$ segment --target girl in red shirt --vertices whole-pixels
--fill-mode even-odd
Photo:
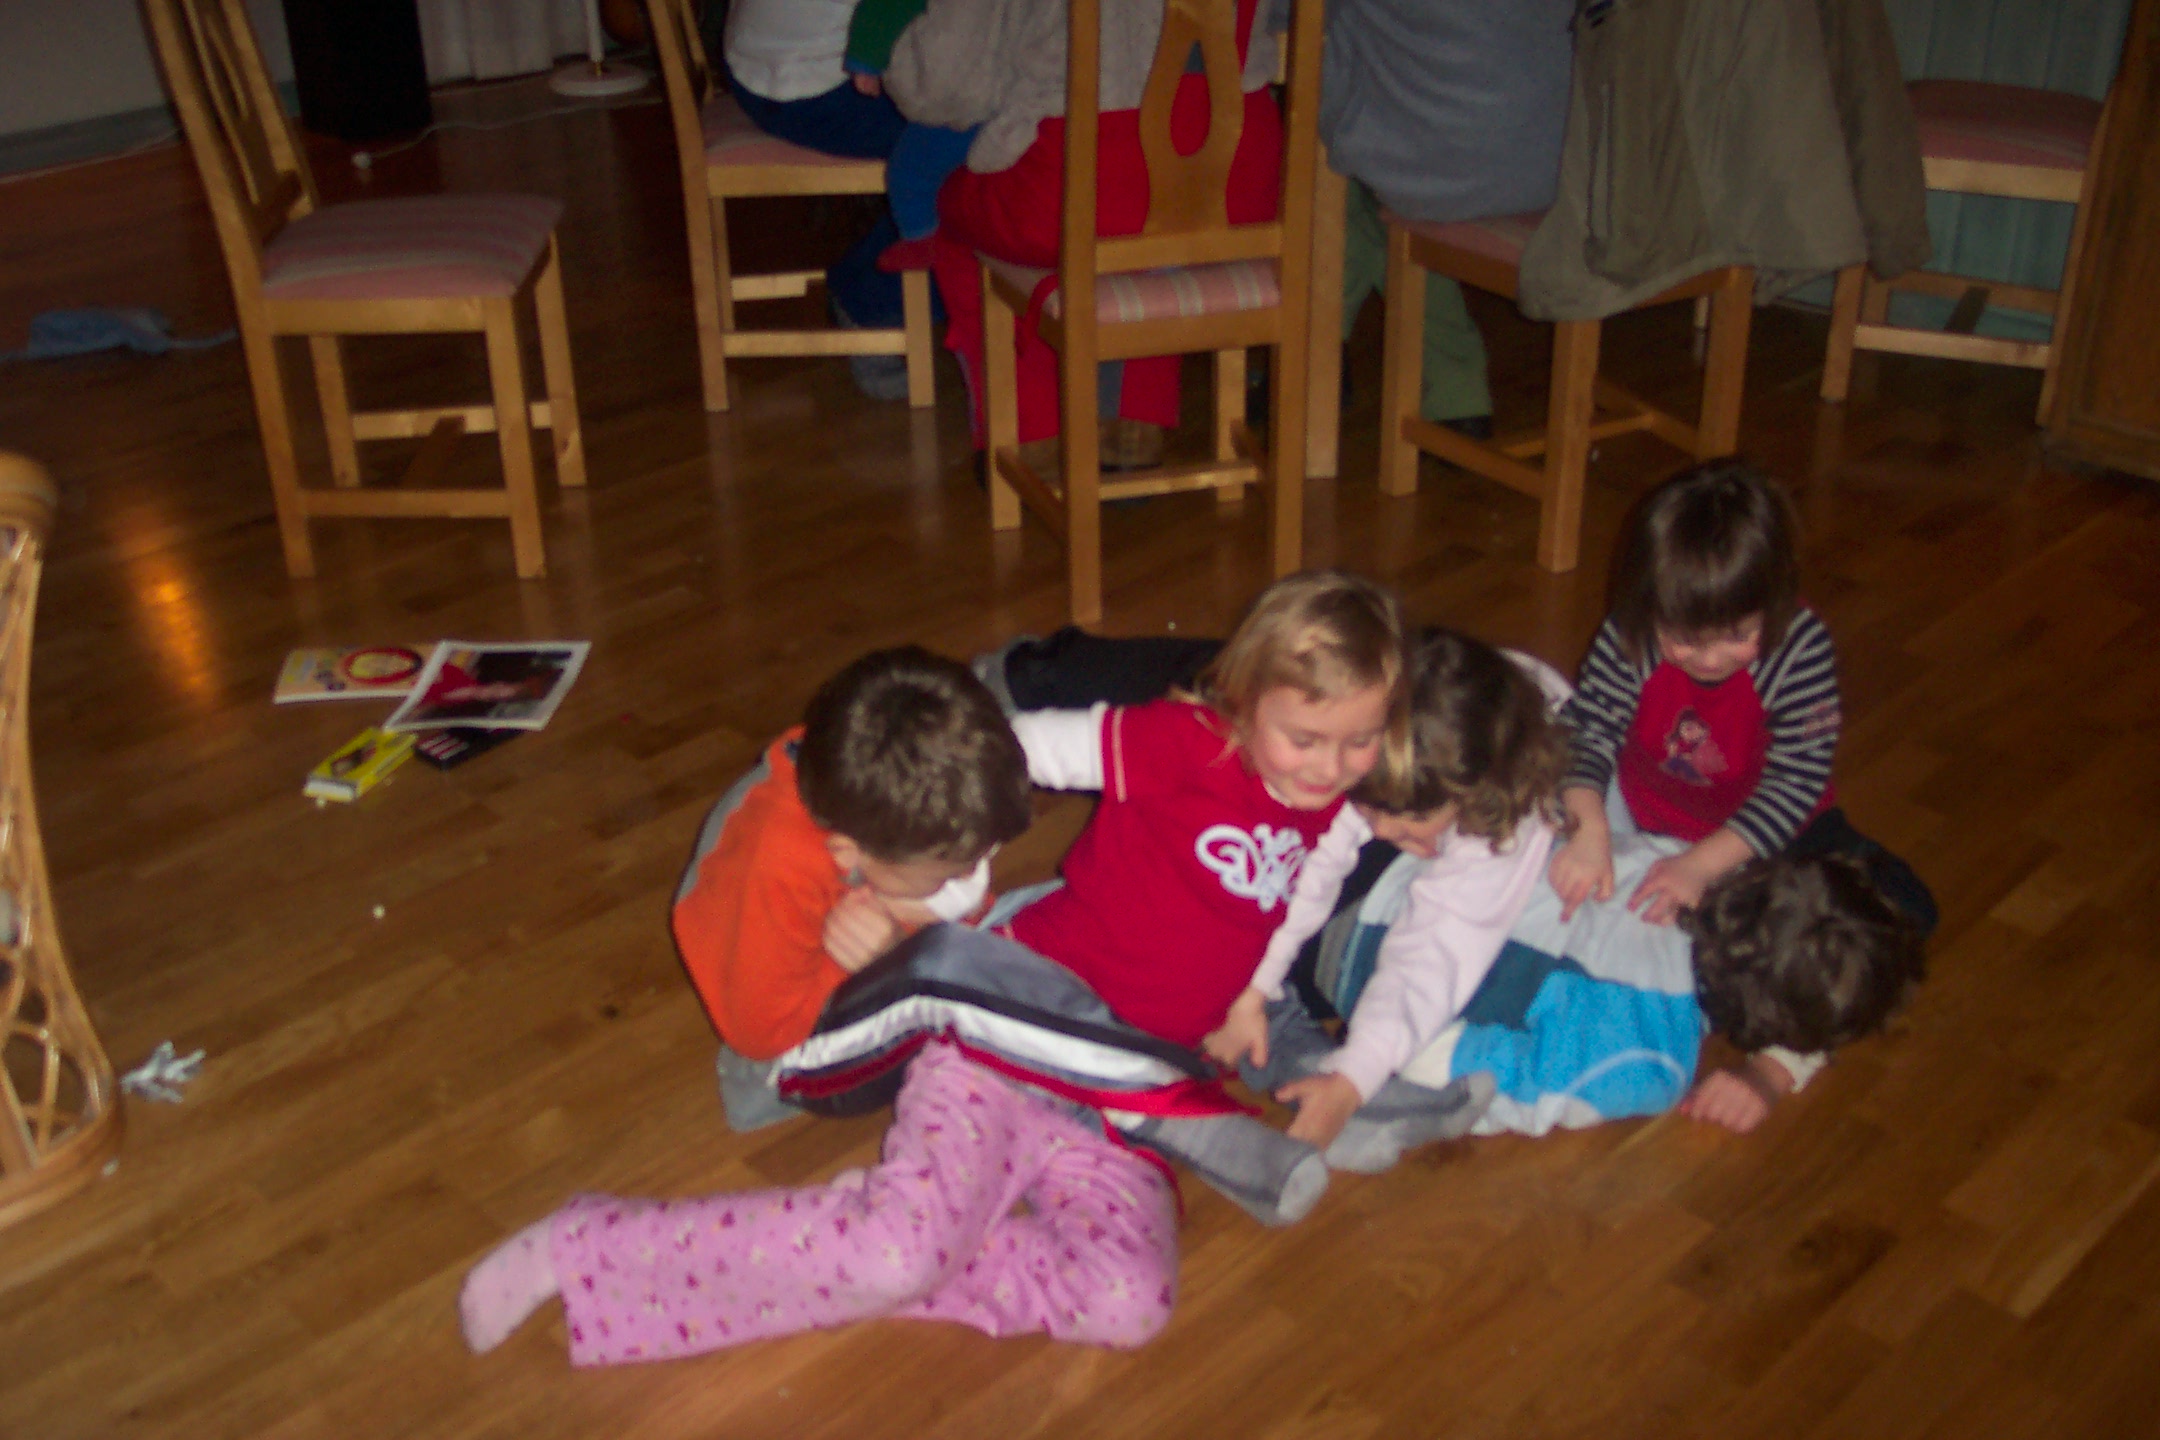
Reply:
[[[1013,938],[1080,974],[1125,1021],[1164,1038],[1191,1046],[1219,1025],[1254,973],[1269,938],[1283,919],[1299,868],[1341,816],[1344,793],[1385,761],[1399,774],[1407,752],[1400,613],[1393,595],[1368,580],[1338,570],[1291,575],[1264,591],[1191,693],[1137,706],[1029,712],[1014,719],[1036,785],[1102,792],[1101,805],[1066,857],[1063,886],[1013,914],[1006,928]]]

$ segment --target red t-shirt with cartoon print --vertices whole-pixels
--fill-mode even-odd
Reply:
[[[1299,870],[1343,803],[1303,811],[1277,801],[1228,739],[1228,726],[1213,710],[1187,702],[1166,700],[1107,711],[1100,732],[1104,782],[1100,806],[1065,858],[1065,887],[1021,911],[1009,927],[1015,940],[1077,972],[1125,1021],[1162,1038],[1190,1046],[1220,1026],[1232,1001],[1249,984],[1270,936],[1282,921]]]
[[[1761,787],[1772,740],[1769,716],[1751,674],[1745,669],[1715,684],[1703,684],[1670,662],[1658,663],[1642,686],[1635,713],[1617,758],[1619,789],[1640,828],[1694,843],[1707,837],[1735,816]],[[1812,821],[1833,802],[1833,791],[1826,783],[1805,818]]]

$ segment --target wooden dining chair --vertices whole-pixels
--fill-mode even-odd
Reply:
[[[56,927],[33,787],[28,731],[29,665],[42,557],[54,510],[54,492],[43,470],[23,458],[0,453],[0,1228],[48,1208],[97,1178],[120,1145],[123,1115],[114,1073],[74,987]]]
[[[1140,234],[1106,239],[1095,234],[1100,58],[1100,0],[1070,0],[1062,237],[1057,271],[1034,270],[983,257],[985,316],[985,410],[993,529],[1017,528],[1023,501],[1065,541],[1072,619],[1089,624],[1102,617],[1101,506],[1105,501],[1208,488],[1232,502],[1266,475],[1271,495],[1269,551],[1275,576],[1301,565],[1307,347],[1322,0],[1296,0],[1289,39],[1282,216],[1261,224],[1231,225],[1227,218],[1227,175],[1242,132],[1244,99],[1235,37],[1236,0],[1165,0],[1162,35],[1138,111],[1152,202]],[[1097,418],[1099,361],[1211,351],[1216,377],[1213,458],[1102,478]],[[1042,476],[1020,456],[1014,345],[1022,314],[1059,354],[1061,438],[1058,477]],[[1171,105],[1196,48],[1208,83],[1210,118],[1205,142],[1189,156],[1178,152],[1170,131]],[[1271,348],[1270,440],[1262,451],[1246,425],[1245,351],[1254,345]],[[1054,276],[1054,284],[1036,304],[1037,289]]]
[[[2084,238],[2105,106],[2087,97],[2015,85],[1955,80],[1920,80],[1906,87],[1918,126],[1926,187],[1931,191],[2066,203],[2076,205],[2064,275],[2074,275]],[[1878,280],[1861,264],[1840,271],[1833,299],[1831,329],[1819,395],[1833,403],[1847,398],[1854,353],[1863,349],[2041,369],[2044,373],[2037,415],[2046,424],[2056,385],[2060,351],[2054,336],[2039,342],[1978,335],[1973,330],[1986,307],[1994,306],[2048,316],[2058,332],[2068,303],[2068,279],[2056,290],[1932,271],[1912,270],[1891,281]],[[1956,301],[1942,330],[1887,324],[1890,296],[1899,289]]]
[[[1388,236],[1379,479],[1381,492],[1399,497],[1415,492],[1421,451],[1534,498],[1541,506],[1536,555],[1540,567],[1557,573],[1573,570],[1579,559],[1584,488],[1590,445],[1603,438],[1642,430],[1702,460],[1731,454],[1736,449],[1753,299],[1754,271],[1744,267],[1718,267],[1680,283],[1631,309],[1707,296],[1710,308],[1701,408],[1693,426],[1599,376],[1600,320],[1556,322],[1546,424],[1542,429],[1480,441],[1425,420],[1419,415],[1425,282],[1428,271],[1512,300],[1518,297],[1521,255],[1542,216],[1535,214],[1444,224],[1414,221],[1383,211]]]
[[[230,281],[273,488],[287,568],[296,577],[315,573],[309,520],[334,517],[508,518],[518,576],[545,574],[531,430],[550,430],[558,482],[582,486],[585,473],[554,227],[562,207],[557,199],[505,194],[423,196],[320,205],[312,176],[272,86],[244,0],[144,0],[155,48],[210,203]],[[351,406],[341,350],[341,336],[468,332],[484,337],[492,393],[491,404],[355,412]],[[276,342],[298,335],[309,341],[334,483],[329,489],[301,485]],[[505,477],[502,490],[432,486],[460,434],[494,431]],[[423,441],[398,485],[363,489],[357,441],[417,438]],[[521,352],[520,308],[536,310],[547,399],[529,402]]]
[[[729,251],[726,205],[731,198],[884,194],[887,175],[884,162],[830,156],[760,132],[730,95],[719,91],[701,39],[694,0],[646,0],[676,138],[685,202],[695,318],[706,411],[719,413],[730,408],[726,369],[729,358],[861,355],[904,355],[910,406],[921,408],[935,403],[929,273],[921,269],[904,271],[902,328],[743,329],[737,322],[736,303],[799,297],[824,276],[819,268],[736,276]]]

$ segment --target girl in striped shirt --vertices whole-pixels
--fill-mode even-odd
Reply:
[[[1612,835],[1631,827],[1688,841],[1690,849],[1657,862],[1628,898],[1628,905],[1656,924],[1696,906],[1709,884],[1755,856],[1845,854],[1861,861],[1883,893],[1925,933],[1935,926],[1935,905],[1926,887],[1904,863],[1855,830],[1835,803],[1830,767],[1842,724],[1834,649],[1825,624],[1799,597],[1796,517],[1785,491],[1748,463],[1726,458],[1684,470],[1645,496],[1624,542],[1611,613],[1593,640],[1562,718],[1570,726],[1572,758],[1561,797],[1573,833],[1551,863],[1550,878],[1568,916],[1585,899],[1608,899],[1613,894]],[[1730,1083],[1703,1087],[1688,1103],[1764,1104],[1791,1089],[1799,1067],[1758,1055]]]

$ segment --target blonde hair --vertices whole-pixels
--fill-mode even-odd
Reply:
[[[1259,698],[1270,690],[1289,686],[1309,701],[1337,699],[1377,685],[1384,688],[1389,698],[1388,721],[1382,747],[1381,769],[1396,769],[1408,763],[1409,743],[1404,692],[1403,625],[1398,601],[1390,591],[1368,579],[1340,569],[1303,571],[1277,581],[1256,597],[1222,650],[1199,676],[1189,697],[1213,708],[1229,727],[1228,739],[1240,749],[1248,742]]]
[[[1378,768],[1350,792],[1352,799],[1393,814],[1425,815],[1455,804],[1457,831],[1497,846],[1505,843],[1525,820],[1534,815],[1558,822],[1556,792],[1569,758],[1564,735],[1549,716],[1542,691],[1516,664],[1488,643],[1438,627],[1413,644],[1407,692],[1412,755],[1408,766],[1392,770]]]

